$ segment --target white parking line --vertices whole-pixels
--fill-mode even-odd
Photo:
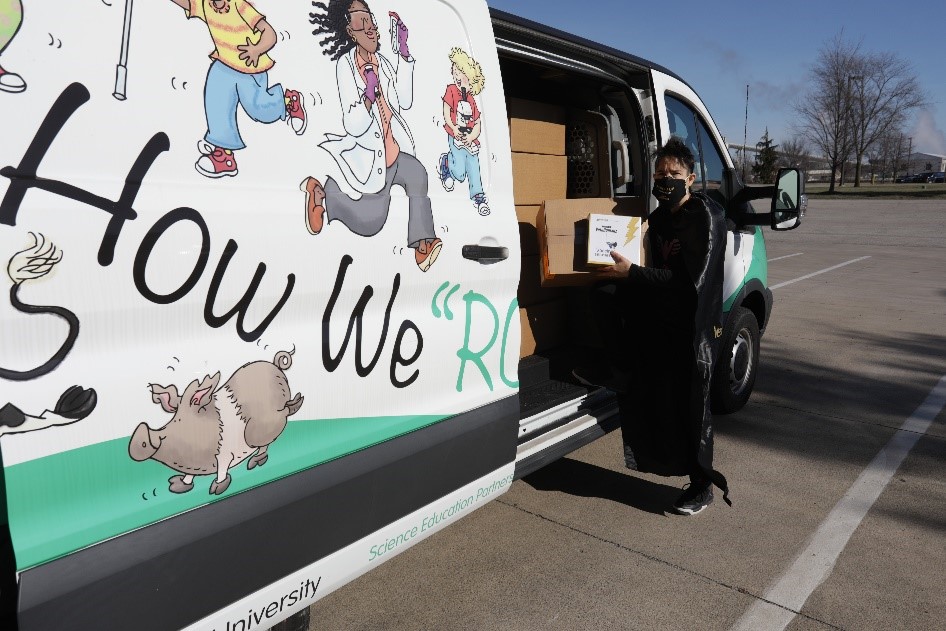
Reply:
[[[797,254],[792,254],[783,256],[775,257],[777,258],[768,259],[768,262],[772,262],[777,261],[784,259],[795,257],[803,255],[803,253],[795,253]]]
[[[837,560],[850,538],[906,457],[946,405],[946,375],[944,375],[925,400],[904,423],[843,496],[819,527],[804,550],[798,555],[790,568],[774,584],[761,599],[756,601],[734,625],[731,631],[782,631],[790,624],[814,590],[829,576]]]
[[[866,256],[848,261],[810,274],[791,280],[776,284],[770,287],[771,291],[789,285],[804,280],[835,270],[851,264],[871,258],[870,256]]]

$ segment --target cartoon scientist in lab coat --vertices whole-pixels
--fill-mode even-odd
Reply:
[[[426,169],[416,157],[413,136],[402,114],[412,106],[414,60],[408,48],[408,29],[396,13],[389,13],[392,26],[392,46],[396,55],[395,64],[380,53],[380,36],[377,22],[366,2],[359,0],[331,0],[313,3],[317,11],[310,15],[316,36],[326,36],[320,42],[326,55],[337,62],[336,71],[345,135],[328,134],[321,146],[333,156],[349,186],[362,196],[354,200],[342,190],[334,179],[327,177],[324,185],[315,177],[307,177],[300,186],[306,196],[306,224],[310,234],[318,234],[327,222],[339,221],[356,234],[369,238],[382,230],[388,217],[392,186],[400,186],[407,193],[409,210],[407,246],[415,250],[415,262],[422,271],[427,271],[439,255],[442,243],[435,233]]]

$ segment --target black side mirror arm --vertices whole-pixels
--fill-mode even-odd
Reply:
[[[776,191],[775,185],[746,185],[728,202],[727,209],[729,214],[739,226],[754,225],[761,225],[766,226],[771,224],[772,218],[772,213],[754,213],[748,212],[750,201],[760,199],[771,199]]]

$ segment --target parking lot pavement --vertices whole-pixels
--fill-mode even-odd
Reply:
[[[815,201],[801,229],[767,236],[772,287],[860,257],[858,262],[776,289],[772,319],[762,343],[762,363],[752,400],[741,412],[716,419],[716,466],[729,477],[734,507],[718,502],[697,517],[685,518],[664,514],[685,480],[629,473],[623,466],[618,431],[513,484],[503,497],[312,606],[313,629],[729,629],[755,608],[819,539],[819,528],[838,533],[839,556],[824,555],[824,582],[801,575],[806,597],[797,608],[775,607],[787,613],[785,625],[755,628],[822,629],[942,629],[946,614],[943,580],[946,554],[946,414],[939,409],[924,432],[900,430],[946,373],[946,210],[934,202]],[[876,500],[862,498],[863,476],[880,452],[905,437],[912,446],[886,485],[867,479]],[[862,521],[834,524],[831,515],[844,497],[865,513]]]

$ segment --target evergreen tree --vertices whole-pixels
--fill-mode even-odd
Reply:
[[[779,158],[776,152],[777,147],[769,137],[769,135],[767,127],[765,133],[760,141],[756,144],[757,150],[755,162],[752,167],[752,171],[758,181],[766,184],[774,182],[777,171]]]

